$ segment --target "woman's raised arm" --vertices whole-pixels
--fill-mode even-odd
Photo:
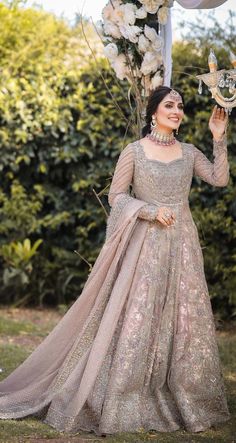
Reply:
[[[194,175],[199,177],[211,185],[216,186],[222,187],[227,185],[229,178],[229,165],[227,155],[227,138],[225,133],[221,140],[217,141],[213,140],[213,149],[214,161],[210,162],[204,154],[198,149],[194,145]]]

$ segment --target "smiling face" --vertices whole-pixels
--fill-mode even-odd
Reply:
[[[156,120],[157,124],[157,130],[162,133],[167,134],[171,133],[174,130],[178,129],[182,121],[184,114],[184,107],[182,99],[179,94],[173,95],[173,93],[168,93],[164,98],[159,104],[154,116]]]

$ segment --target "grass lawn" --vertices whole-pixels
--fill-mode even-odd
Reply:
[[[213,429],[200,433],[190,433],[183,431],[179,431],[172,433],[144,433],[141,429],[139,434],[118,434],[111,437],[101,438],[95,437],[91,434],[78,434],[71,436],[67,434],[57,432],[50,427],[35,419],[11,420],[0,420],[0,443],[42,443],[46,442],[55,443],[83,443],[87,442],[126,443],[152,442],[163,443],[206,443],[210,442],[219,443],[236,443],[236,328],[230,328],[230,329],[217,332],[219,346],[226,386],[229,406],[231,413],[231,420],[224,425],[220,425]],[[40,342],[44,336],[48,333],[59,320],[62,315],[54,311],[45,311],[25,309],[7,309],[1,308],[0,313],[0,366],[1,370],[0,375],[1,379],[5,378],[15,367],[19,365]]]

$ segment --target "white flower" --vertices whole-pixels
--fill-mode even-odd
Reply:
[[[158,35],[157,36],[156,41],[152,43],[152,49],[157,52],[158,52],[162,49],[164,42],[163,43],[163,38]]]
[[[124,54],[120,54],[112,63],[112,66],[115,71],[116,75],[118,78],[118,79],[122,80],[127,77],[129,72],[128,70],[126,58]]]
[[[134,4],[128,3],[126,3],[117,8],[117,17],[118,25],[134,25],[136,18],[136,14],[137,8]]]
[[[157,18],[158,18],[158,22],[163,25],[165,25],[167,22],[168,17],[169,9],[168,7],[163,7],[165,6],[161,7],[158,11]]]
[[[131,42],[136,43],[138,42],[138,35],[143,31],[137,26],[120,26],[119,28],[121,33],[123,36],[125,38]]]
[[[163,79],[160,74],[160,71],[159,71],[152,77],[151,82],[151,89],[154,89],[163,84]]]
[[[153,51],[149,51],[145,53],[140,69],[143,75],[147,75],[153,72],[153,73],[156,72],[162,62],[162,60],[161,56],[157,53]]]
[[[147,38],[152,42],[152,47],[153,51],[157,51],[157,52],[161,50],[163,46],[163,38],[158,35],[154,28],[152,28],[147,25],[145,25],[144,29],[144,33]]]
[[[116,10],[121,5],[121,1],[119,0],[112,0],[112,3],[109,1],[105,7],[103,8],[102,12],[102,16],[104,20],[113,21],[115,22],[115,18]]]
[[[144,53],[148,51],[149,48],[150,50],[150,45],[151,45],[150,41],[142,34],[139,36],[138,43],[138,47],[139,51]]]
[[[143,19],[147,17],[147,12],[143,6],[141,8],[137,9],[136,14],[135,12],[135,17],[139,19]]]
[[[115,59],[118,55],[118,49],[116,44],[114,43],[109,43],[109,44],[105,46],[104,51],[106,57],[111,61],[115,60]]]
[[[163,6],[164,0],[139,0],[142,5],[143,5],[145,9],[148,13],[155,14],[158,10],[158,9],[162,4]]]
[[[104,23],[104,28],[103,26],[104,32],[107,35],[113,36],[111,37],[115,38],[119,38],[121,37],[121,33],[118,27],[113,23],[111,21],[105,20]]]
[[[136,18],[136,14],[137,8],[135,4],[129,3],[122,4],[119,0],[113,0],[112,3],[110,2],[106,5],[102,12],[102,16],[104,21],[110,21],[117,26],[134,25]]]
[[[146,24],[144,28],[144,32],[145,36],[152,42],[155,42],[157,35],[157,34],[154,28],[152,28],[147,25]]]

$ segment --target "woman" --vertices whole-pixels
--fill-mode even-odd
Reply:
[[[209,126],[213,135],[214,159],[212,164],[194,145],[178,142],[174,135],[183,120],[183,101],[181,95],[173,89],[163,86],[155,90],[151,96],[147,108],[147,124],[143,132],[143,138],[127,146],[121,154],[116,167],[109,194],[109,200],[112,210],[108,220],[106,241],[98,257],[81,295],[57,326],[25,362],[0,384],[0,418],[16,418],[39,413],[45,422],[62,431],[92,430],[97,433],[136,432],[141,428],[145,430],[174,431],[182,427],[191,432],[198,432],[229,419],[229,415],[220,365],[212,311],[203,269],[203,260],[196,227],[189,210],[188,199],[192,176],[196,175],[214,186],[226,186],[228,181],[228,168],[225,132],[227,121],[224,111],[214,107]],[[132,183],[133,195],[129,194],[129,187]]]

